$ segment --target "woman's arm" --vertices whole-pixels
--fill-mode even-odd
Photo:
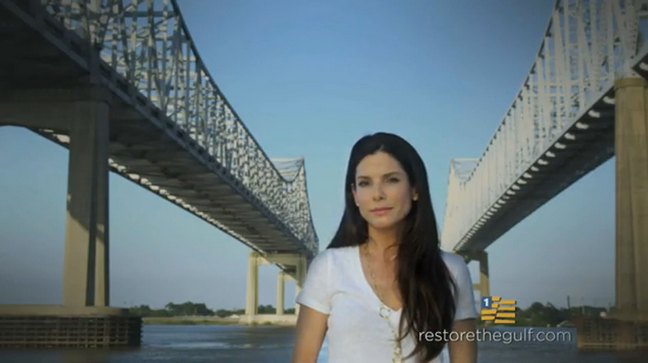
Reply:
[[[304,305],[300,305],[299,313],[297,321],[296,334],[296,341],[292,358],[292,363],[312,363],[316,362],[322,345],[327,328],[327,323],[328,315],[319,312]]]
[[[462,332],[473,332],[472,337],[473,339],[469,340],[465,339],[457,341],[449,341],[448,345],[451,363],[477,363],[477,345],[475,332],[476,328],[476,319],[466,319],[464,320],[459,320],[454,322],[452,330],[460,333],[460,337]]]

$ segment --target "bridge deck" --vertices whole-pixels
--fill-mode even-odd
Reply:
[[[287,216],[276,215],[248,188],[183,130],[165,115],[126,79],[98,58],[96,51],[88,42],[46,15],[42,18],[29,13],[30,7],[20,8],[15,2],[3,2],[0,6],[0,47],[6,51],[0,52],[0,91],[4,96],[3,102],[26,101],[67,89],[77,97],[80,90],[100,87],[109,90],[111,100],[110,117],[110,155],[112,171],[161,196],[214,225],[256,250],[265,253],[299,253],[311,256],[317,252],[317,246],[305,245],[285,223]],[[67,148],[69,141],[67,130],[38,127],[28,127],[33,131]],[[44,99],[45,102],[61,102],[56,99]],[[291,267],[279,266],[288,271]]]

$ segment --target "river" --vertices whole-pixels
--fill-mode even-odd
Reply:
[[[186,363],[211,362],[289,362],[294,339],[294,327],[258,326],[177,325],[144,325],[141,348],[134,349],[114,349],[102,351],[92,350],[36,350],[32,349],[14,350],[0,349],[0,363],[38,363],[42,362],[61,363],[149,363],[173,362]],[[648,352],[604,353],[587,353],[578,351],[574,342],[546,343],[513,341],[509,344],[492,342],[479,342],[479,363],[486,363],[611,363],[645,363]],[[561,331],[575,333],[574,329],[560,328],[547,328],[554,332]],[[327,361],[325,346],[320,356],[319,362],[323,363]]]

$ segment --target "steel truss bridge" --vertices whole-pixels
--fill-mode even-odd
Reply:
[[[512,103],[482,154],[477,158],[454,159],[451,163],[445,215],[442,232],[442,247],[467,256],[482,252],[494,241],[545,203],[615,154],[615,80],[628,77],[648,77],[648,2],[644,0],[561,0],[556,2],[534,62]]]
[[[270,159],[220,90],[201,58],[175,1],[169,0],[35,0],[1,0],[0,5],[0,83],[0,124],[25,126],[32,131],[70,149],[70,121],[75,109],[64,105],[97,102],[108,105],[108,161],[110,170],[186,210],[229,234],[263,256],[270,254],[295,254],[310,259],[318,252],[318,239],[313,225],[307,191],[305,163],[302,158]],[[296,272],[294,266],[276,263],[281,269],[293,276]]]

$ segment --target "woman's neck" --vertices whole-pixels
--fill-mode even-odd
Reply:
[[[371,229],[368,232],[368,249],[379,256],[393,258],[398,251],[397,247],[399,243],[399,235],[397,229],[386,231]]]

